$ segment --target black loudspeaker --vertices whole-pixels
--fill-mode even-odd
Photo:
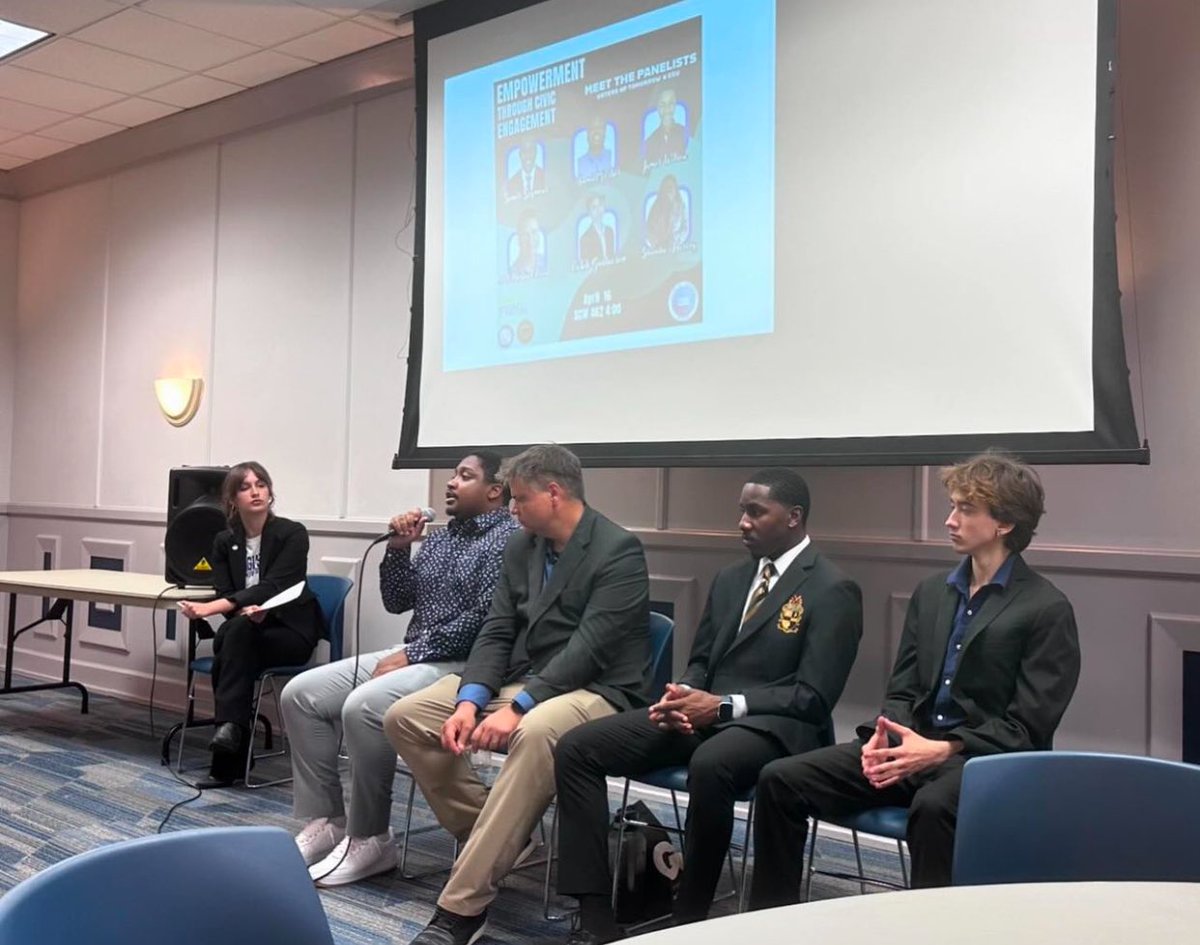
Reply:
[[[230,467],[179,467],[170,469],[165,543],[165,578],[171,584],[191,586],[211,586],[213,582],[210,558],[216,534],[228,527],[220,496],[221,486]]]

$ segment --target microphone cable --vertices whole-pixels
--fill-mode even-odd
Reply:
[[[153,663],[149,710],[150,732],[152,737],[156,736],[154,720],[154,701],[158,664],[157,631],[157,609],[167,592],[184,589],[175,583],[164,588],[156,598],[152,610],[152,645]],[[197,800],[203,795],[203,789],[197,784],[186,780],[172,765],[168,749],[166,756],[166,765],[170,774],[176,781],[194,792],[191,796],[177,802],[170,807],[157,826],[155,833],[160,835],[174,812],[181,807]],[[182,757],[184,729],[180,730],[180,752]],[[185,713],[189,711],[190,702],[185,695]]]

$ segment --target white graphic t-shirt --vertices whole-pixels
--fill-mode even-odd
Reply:
[[[259,582],[260,560],[260,553],[262,538],[261,534],[253,538],[246,538],[246,571],[245,588],[255,587]]]

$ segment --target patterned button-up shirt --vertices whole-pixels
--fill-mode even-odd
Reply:
[[[445,528],[431,533],[413,557],[408,549],[389,549],[380,563],[380,587],[384,608],[392,614],[413,610],[413,616],[405,636],[405,647],[410,663],[465,660],[487,613],[500,572],[503,550],[508,538],[519,526],[508,509],[500,509],[464,520],[452,518]]]

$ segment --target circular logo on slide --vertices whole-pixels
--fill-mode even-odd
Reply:
[[[514,339],[514,334],[510,325],[503,325],[500,329],[498,335],[498,343],[502,348],[506,348],[510,346]]]
[[[675,284],[670,291],[668,299],[668,306],[671,317],[678,322],[687,322],[693,318],[699,308],[699,294],[695,285],[689,281],[682,281]]]
[[[527,344],[532,340],[534,333],[534,326],[531,320],[525,319],[520,322],[518,326],[517,333],[518,340],[523,344]]]

